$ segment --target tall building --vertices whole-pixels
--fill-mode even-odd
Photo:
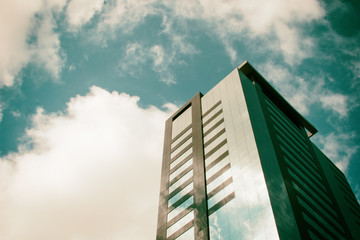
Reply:
[[[197,239],[283,239],[287,240],[306,239],[360,239],[360,207],[344,175],[308,138],[318,131],[288,103],[248,62],[245,62],[227,76],[205,95],[197,94],[166,121],[157,234],[157,240],[174,239],[180,240]]]

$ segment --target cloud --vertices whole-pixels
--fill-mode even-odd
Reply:
[[[235,0],[225,1],[176,1],[168,2],[167,6],[171,8],[176,16],[188,19],[195,19],[205,22],[210,30],[214,32],[223,42],[233,62],[237,57],[233,46],[235,40],[250,38],[256,38],[264,40],[268,42],[267,50],[273,51],[282,55],[287,63],[292,64],[299,63],[303,59],[310,56],[314,40],[301,30],[303,25],[322,18],[325,12],[316,0],[298,1],[293,1],[279,0],[275,2],[271,2],[263,0],[251,1],[240,1]],[[250,46],[252,41],[248,40]]]
[[[169,65],[174,63],[174,57],[173,53],[165,53],[164,48],[160,45],[155,45],[151,47],[147,47],[139,43],[127,43],[124,59],[123,57],[119,65],[119,70],[121,75],[129,74],[133,76],[139,72],[140,66],[151,62],[153,70],[159,73],[160,77],[160,81],[165,83],[168,85],[175,84],[176,82],[174,77],[169,68]]]
[[[255,47],[251,40],[252,38],[269,42],[266,47],[267,51],[273,52],[282,56],[287,63],[292,65],[300,63],[305,58],[312,56],[312,51],[316,41],[309,36],[302,28],[314,21],[322,20],[326,13],[317,0],[293,1],[279,0],[275,2],[269,2],[264,0],[250,1],[225,0],[211,1],[204,1],[200,0],[194,1],[185,0],[181,1],[160,1],[152,0],[130,1],[117,1],[109,4],[103,9],[97,29],[100,34],[93,36],[102,42],[109,37],[114,37],[114,32],[119,29],[124,33],[129,33],[137,26],[141,25],[148,16],[161,16],[166,22],[170,23],[165,31],[176,33],[173,29],[174,24],[185,24],[188,28],[186,35],[191,35],[192,28],[191,24],[195,21],[199,27],[213,38],[215,37],[223,43],[226,51],[233,63],[238,61],[238,53],[235,47],[235,42],[242,38],[247,44]],[[177,41],[176,37],[171,40]]]
[[[160,177],[164,121],[170,113],[152,106],[145,108],[138,107],[138,97],[116,92],[110,92],[94,86],[87,95],[74,97],[68,102],[66,112],[62,113],[46,113],[39,107],[32,120],[33,126],[26,131],[26,142],[19,147],[19,151],[5,156],[0,160],[0,238],[5,240],[10,239],[16,240],[29,239],[39,240],[46,239],[154,239],[155,235]],[[165,105],[174,110],[173,105]]]
[[[156,0],[139,0],[135,1],[125,0],[116,0],[114,1],[108,2],[101,15],[100,21],[97,27],[97,31],[104,34],[102,35],[95,36],[100,42],[105,41],[107,37],[111,36],[114,31],[120,28],[125,32],[131,32],[135,27],[139,25],[145,21],[145,17],[156,13],[158,10],[157,6],[162,5]]]
[[[10,111],[11,115],[15,118],[20,118],[21,116],[21,114],[19,110],[13,110],[15,111]]]
[[[345,133],[335,134],[334,132],[324,136],[319,134],[318,136],[319,142],[322,146],[322,150],[326,156],[334,162],[338,168],[344,172],[346,172],[349,165],[350,160],[353,155],[358,151],[359,147],[353,144],[349,144],[355,137],[355,133]]]
[[[62,68],[64,67],[65,57],[61,50],[59,36],[59,34],[54,32],[55,27],[56,29],[56,24],[54,20],[50,14],[45,14],[42,21],[41,20],[40,25],[37,31],[37,40],[33,47],[33,51],[34,61],[40,66],[44,66],[44,67],[54,79],[58,79],[60,75]]]
[[[61,49],[60,36],[55,30],[59,25],[54,21],[55,16],[65,16],[65,20],[69,23],[69,31],[77,31],[97,15],[95,29],[91,37],[106,45],[106,39],[115,37],[115,32],[120,29],[123,34],[131,33],[134,28],[144,23],[148,16],[161,16],[164,20],[162,25],[166,27],[161,33],[166,34],[171,43],[171,49],[165,49],[165,53],[169,53],[168,59],[173,60],[170,64],[177,64],[180,58],[178,56],[192,55],[198,51],[187,38],[193,35],[191,24],[195,21],[200,28],[212,38],[216,38],[224,44],[225,50],[234,64],[238,62],[238,50],[235,46],[236,41],[242,38],[246,45],[255,47],[252,40],[260,39],[268,42],[266,50],[281,55],[287,63],[292,64],[300,63],[303,59],[312,55],[312,50],[315,43],[302,29],[303,25],[322,19],[324,11],[316,0],[294,1],[279,0],[271,3],[263,0],[253,1],[201,1],[159,1],[155,0],[125,1],[120,0],[112,1],[96,0],[87,1],[81,0],[50,0],[44,1],[36,0],[26,4],[19,4],[15,1],[1,3],[0,9],[2,36],[0,43],[0,51],[2,55],[0,59],[0,87],[13,85],[17,76],[23,67],[34,60],[48,71],[53,78],[58,79],[65,63],[65,54]],[[157,71],[161,72],[161,80],[168,84],[174,83],[175,79],[169,72],[155,67]],[[180,25],[187,26],[178,31]],[[34,39],[32,44],[28,39]],[[12,23],[10,28],[8,22]],[[56,21],[60,21],[59,17]]]
[[[22,1],[15,0],[13,1],[1,1],[0,6],[0,27],[1,31],[0,46],[0,87],[9,87],[13,85],[17,76],[23,67],[25,66],[35,58],[40,63],[45,63],[44,67],[55,77],[58,77],[61,66],[60,61],[62,57],[58,55],[59,51],[59,40],[58,35],[53,32],[54,26],[52,15],[61,11],[66,2],[65,0],[53,0],[43,1],[37,0],[25,3]],[[35,16],[47,15],[43,18],[38,18]],[[37,39],[37,43],[32,42],[31,39]],[[35,33],[32,30],[37,29]],[[37,28],[38,24],[41,27]]]
[[[348,100],[347,96],[340,94],[332,94],[328,95],[325,95],[320,97],[320,101],[322,102],[323,106],[325,109],[329,109],[335,111],[340,117],[344,117],[348,115],[348,111],[349,111],[347,104]]]
[[[139,69],[137,66],[144,64],[147,60],[148,56],[146,55],[146,51],[144,48],[144,46],[139,43],[136,42],[127,44],[125,52],[125,56],[120,60],[119,66],[120,74],[125,75],[125,74],[129,74],[133,76],[136,74]]]
[[[91,0],[93,1],[85,0],[71,0],[67,6],[66,11],[68,21],[71,26],[72,27],[76,29],[76,28],[80,27],[90,21],[95,14],[101,11],[104,3],[104,0]]]
[[[323,109],[329,111],[338,117],[342,118],[347,117],[351,108],[347,96],[340,93],[335,93],[326,87],[325,81],[323,75],[315,76],[305,79],[291,73],[287,67],[276,64],[271,61],[269,61],[259,67],[265,78],[274,84],[279,91],[290,103],[297,110],[304,115],[308,115],[311,107],[321,105]]]

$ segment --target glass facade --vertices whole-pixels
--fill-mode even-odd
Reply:
[[[192,113],[191,115],[192,107],[190,106],[177,118],[172,123],[172,138],[170,148],[170,173],[168,181],[168,200],[167,204],[169,210],[167,216],[167,222],[168,224],[166,237],[172,239],[176,238],[181,239],[178,235],[191,235],[189,232],[190,228],[193,228],[194,220],[194,213],[193,209],[194,201],[193,166],[192,149]]]
[[[297,222],[303,222],[307,232],[311,231],[312,235],[316,235],[319,239],[345,239],[345,233],[334,207],[335,204],[330,196],[330,190],[325,183],[324,177],[320,174],[321,170],[318,161],[313,155],[311,147],[308,143],[309,141],[307,136],[301,127],[298,126],[292,121],[264,94],[266,106],[273,126],[275,131],[276,138],[281,150],[282,159],[284,163],[285,168],[284,176],[290,180],[291,184],[295,191],[296,196],[293,203],[296,207],[298,203],[300,213]]]
[[[249,64],[245,63],[231,73],[205,95],[197,94],[166,122],[157,236],[157,240],[174,239],[186,240],[191,239],[256,239],[260,240],[287,239],[357,239],[358,230],[345,223],[345,212],[360,226],[358,205],[346,180],[338,169],[327,162],[321,152],[310,142],[309,137],[316,132],[315,128],[293,109]],[[339,205],[345,202],[349,210],[345,211]],[[340,199],[334,192],[342,192]],[[339,188],[334,189],[334,181]],[[327,174],[330,168],[333,175]]]

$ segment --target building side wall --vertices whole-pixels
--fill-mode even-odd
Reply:
[[[287,188],[281,171],[281,167],[278,161],[278,156],[273,143],[274,139],[269,130],[262,96],[261,90],[259,86],[255,85],[243,74],[239,72],[241,82],[246,101],[249,116],[251,120],[251,124],[257,147],[259,156],[261,160],[261,166],[265,179],[277,228],[280,239],[301,239],[297,224],[290,200]]]
[[[213,196],[208,196],[209,207],[218,203],[221,207],[215,211],[209,211],[210,239],[279,239],[267,189],[249,115],[245,99],[239,77],[238,71],[236,69],[224,79],[205,95],[201,98],[202,103],[203,123],[205,119],[204,115],[219,102],[221,103],[216,111],[220,110],[223,112],[216,118],[219,120],[223,119],[223,124],[225,132],[218,137],[219,141],[206,151],[217,150],[213,154],[220,156],[226,151],[228,151],[228,155],[218,163],[219,165],[223,162],[222,167],[230,166],[218,177],[217,183],[219,188],[224,190]],[[218,187],[212,182],[207,185],[209,194],[209,188],[213,189]],[[206,171],[207,179],[212,177],[213,173],[209,176],[211,169]],[[208,161],[214,161],[205,157],[205,165],[208,166]],[[218,147],[218,146],[226,140],[224,146]],[[204,126],[204,134],[208,126]],[[216,128],[212,131],[221,131],[221,128],[216,130]],[[205,146],[208,141],[204,140]],[[213,198],[215,203],[211,203]]]
[[[358,202],[345,176],[315,145],[313,147],[321,165],[324,170],[325,175],[335,196],[335,198],[340,208],[353,239],[360,239],[360,207]]]
[[[259,74],[251,75],[253,71],[241,67],[232,72],[205,95],[197,94],[171,117],[166,122],[159,207],[157,240],[177,240],[264,239],[360,239],[360,207],[345,177],[308,138],[304,126],[316,133],[316,129],[286,103],[276,91],[271,88],[265,80],[258,81]]]
[[[163,157],[160,198],[158,220],[157,240],[162,240],[169,239],[186,240],[196,239],[203,240],[208,240],[209,236],[204,168],[203,143],[201,121],[201,116],[200,93],[197,94],[175,114],[166,121],[164,150]]]
[[[260,128],[267,126],[267,130],[255,131],[259,133],[259,151],[261,152],[260,148],[268,147],[275,151],[278,166],[280,170],[280,174],[271,171],[267,172],[266,165],[270,163],[267,158],[262,160],[265,175],[272,179],[275,177],[282,178],[287,193],[290,206],[287,211],[292,212],[299,232],[302,239],[351,239],[348,233],[341,214],[334,199],[333,194],[325,177],[324,172],[311,146],[311,143],[306,134],[301,122],[289,117],[287,112],[282,110],[277,104],[272,101],[273,96],[268,93],[263,93],[261,86],[255,81],[254,83],[246,79],[246,77],[241,77],[243,84],[249,87],[249,91],[244,91],[248,99],[248,105],[254,105],[258,100],[260,107],[255,105],[253,114],[249,107],[250,115],[259,115],[260,111],[265,118],[266,124],[259,124]],[[284,221],[284,217],[276,217],[279,229],[281,224],[285,223],[286,229],[288,225],[288,221]],[[268,145],[264,142],[265,132],[269,133],[272,144]],[[261,122],[261,118],[252,118],[253,125]],[[281,238],[287,239],[290,237],[285,237],[280,234]],[[250,89],[256,89],[256,93],[250,91]],[[275,213],[277,207],[273,206]],[[277,203],[278,197],[273,202]]]

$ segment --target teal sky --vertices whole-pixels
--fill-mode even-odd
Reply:
[[[249,61],[286,99],[320,131],[311,139],[334,163],[344,171],[358,199],[360,199],[360,129],[360,5],[358,1],[279,0],[275,1],[167,1],[145,0],[133,1],[111,0],[39,0],[25,1],[16,0],[0,2],[0,183],[0,223],[0,239],[7,239],[98,239],[126,239],[146,225],[137,239],[154,239],[155,232],[164,121],[172,111],[186,102],[198,91],[205,93],[245,60]],[[99,220],[82,224],[74,230],[73,225],[87,218]],[[63,226],[62,232],[55,237],[51,235],[59,224]],[[95,199],[84,206],[80,204],[88,198]],[[39,231],[44,225],[50,229],[48,233]],[[142,207],[131,206],[131,211],[124,206],[134,205],[134,201]],[[149,199],[146,204],[135,199]],[[98,222],[113,222],[106,226]]]

